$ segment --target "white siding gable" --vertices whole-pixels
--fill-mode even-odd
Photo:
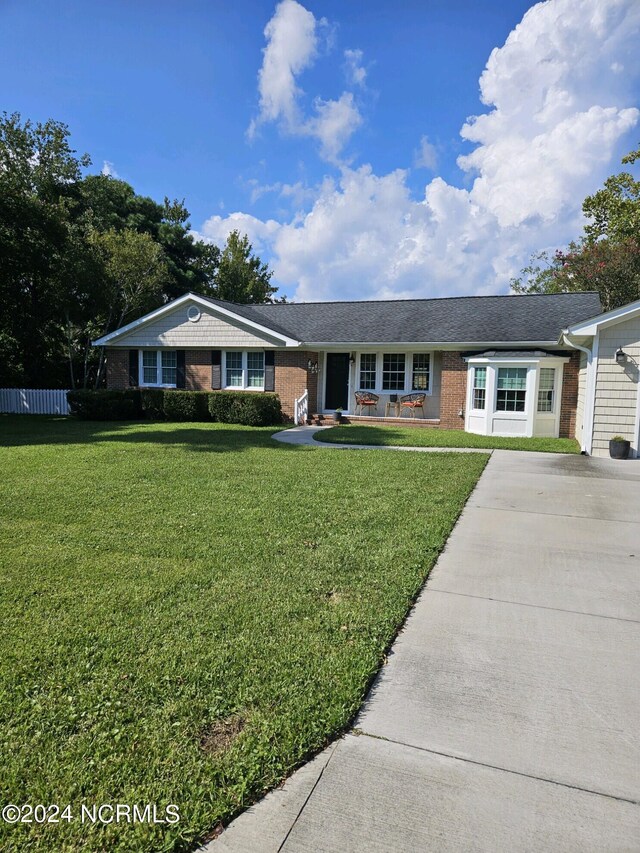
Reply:
[[[637,452],[637,416],[640,373],[638,366],[640,362],[640,317],[636,316],[626,321],[599,330],[599,344],[596,383],[593,434],[593,455],[600,456],[608,455],[608,440],[617,434],[631,442],[633,450]],[[622,366],[616,363],[615,354],[618,348],[622,348],[629,360]]]
[[[145,347],[208,348],[248,348],[255,347],[259,348],[282,347],[282,340],[258,332],[227,317],[223,319],[215,310],[196,306],[200,311],[200,317],[195,323],[188,319],[188,310],[196,304],[188,300],[174,310],[136,328],[118,338],[112,345],[120,347]]]

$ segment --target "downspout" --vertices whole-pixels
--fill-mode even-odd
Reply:
[[[593,351],[585,346],[572,342],[568,336],[567,330],[563,330],[561,338],[569,347],[584,352],[587,356],[587,370],[585,390],[585,401],[583,417],[583,426],[581,442],[581,451],[582,455],[590,455],[591,451],[594,413],[595,383],[595,376],[593,366]]]

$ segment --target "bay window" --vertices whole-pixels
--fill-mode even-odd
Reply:
[[[264,351],[225,351],[224,356],[224,387],[231,389],[253,389],[260,390],[264,389],[265,366]]]
[[[560,402],[562,397],[563,365],[570,361],[565,352],[551,353],[525,350],[512,353],[491,352],[465,358],[468,365],[465,415],[465,428],[468,432],[485,435],[534,437],[558,437],[561,431]]]

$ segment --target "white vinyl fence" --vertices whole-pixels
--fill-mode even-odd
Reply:
[[[36,389],[0,389],[0,413],[35,414],[50,414],[65,415],[69,414],[66,390]]]

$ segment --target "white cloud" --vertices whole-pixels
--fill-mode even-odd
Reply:
[[[480,80],[482,100],[489,110],[466,121],[460,134],[477,147],[457,161],[472,180],[464,190],[436,177],[426,185],[423,196],[414,198],[401,169],[378,177],[368,165],[353,169],[342,166],[339,180],[325,179],[308,211],[287,222],[263,222],[239,213],[225,219],[213,217],[204,227],[217,232],[245,225],[264,242],[278,282],[299,300],[450,295],[505,291],[533,251],[562,246],[581,232],[581,201],[617,167],[621,144],[633,145],[627,134],[638,124],[637,85],[640,74],[640,52],[636,50],[640,26],[640,4],[635,0],[550,0],[532,7],[501,48],[494,49]],[[331,157],[341,148],[331,148],[332,133],[350,135],[348,101],[343,112],[321,103],[328,126],[324,155]]]
[[[435,148],[429,141],[427,136],[423,135],[420,141],[420,147],[414,154],[414,166],[417,168],[424,168],[434,172],[437,167],[437,153]]]
[[[345,71],[347,82],[351,85],[364,87],[366,83],[367,71],[362,65],[363,55],[363,51],[359,49],[348,49],[344,51],[345,65]]]
[[[308,121],[306,127],[309,134],[317,138],[320,143],[322,156],[330,162],[339,163],[340,159],[340,153],[355,131],[362,124],[362,119],[351,93],[344,92],[338,101],[334,100],[324,101],[318,98],[315,103],[316,115]]]
[[[112,177],[116,179],[120,177],[115,168],[113,162],[105,160],[103,162],[103,166],[101,170],[101,175]]]
[[[281,0],[264,31],[268,43],[263,51],[263,62],[258,77],[260,108],[258,116],[251,121],[247,132],[250,139],[254,138],[259,127],[266,122],[276,122],[284,132],[293,135],[313,137],[319,141],[321,156],[337,164],[342,150],[362,121],[352,93],[344,92],[338,100],[324,100],[318,97],[314,103],[314,115],[304,116],[300,101],[303,93],[297,82],[297,77],[306,69],[312,66],[318,55],[319,29],[326,28],[330,36],[332,32],[325,19],[316,19],[314,15],[295,0]]]
[[[314,15],[294,0],[282,0],[263,32],[268,43],[263,52],[263,62],[258,77],[258,85],[260,96],[260,111],[258,117],[250,124],[249,135],[254,135],[256,128],[264,122],[283,119],[288,129],[293,132],[300,123],[298,101],[300,91],[296,83],[296,76],[313,63],[317,53],[318,40]]]
[[[270,246],[274,238],[281,226],[276,220],[261,220],[247,213],[236,212],[224,217],[215,214],[205,221],[200,231],[191,231],[194,238],[223,247],[228,236],[234,229],[248,236],[250,241],[259,251],[263,251]]]

